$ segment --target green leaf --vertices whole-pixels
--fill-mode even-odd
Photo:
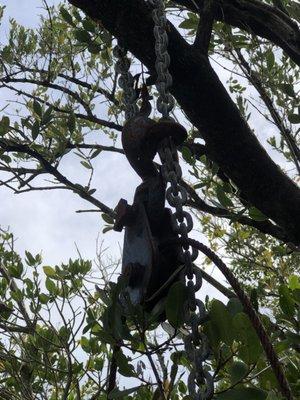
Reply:
[[[23,271],[23,267],[21,263],[17,263],[17,264],[10,265],[8,268],[8,270],[11,276],[14,278],[20,279],[22,275]]]
[[[94,328],[92,329],[92,333],[96,335],[100,340],[101,342],[106,343],[111,345],[115,345],[116,342],[112,335],[105,331],[100,329],[100,331],[98,326],[96,326],[94,330]]]
[[[76,127],[76,118],[74,113],[72,111],[68,118],[67,125],[70,132],[73,133]]]
[[[40,295],[38,296],[41,303],[43,304],[47,304],[50,299],[50,297],[43,293],[40,293],[42,294],[38,294]]]
[[[300,281],[299,276],[295,275],[291,275],[289,278],[289,287],[291,290],[300,289]]]
[[[0,159],[8,164],[12,161],[11,157],[5,154],[1,154],[3,155],[0,155]]]
[[[80,161],[80,162],[84,167],[88,169],[92,169],[92,166],[88,163],[90,162],[84,161]]]
[[[36,139],[40,132],[40,125],[39,121],[35,120],[35,121],[32,126],[31,131],[33,141],[34,140]]]
[[[288,114],[288,120],[293,124],[300,124],[300,115],[298,114]]]
[[[73,19],[71,15],[68,10],[65,9],[65,7],[60,7],[60,14],[65,21],[69,24],[74,25],[73,23]]]
[[[102,214],[101,215],[102,219],[108,224],[112,225],[113,223],[114,225],[114,219],[109,215],[104,213]]]
[[[31,253],[27,251],[25,251],[26,259],[26,263],[30,266],[34,266],[36,264],[36,260],[35,259]]]
[[[186,19],[179,24],[179,27],[183,29],[196,30],[199,22],[199,18],[194,14],[192,13],[188,13],[189,18]]]
[[[248,210],[249,216],[250,218],[256,221],[264,221],[268,219],[261,211],[254,207],[250,207],[249,212]]]
[[[84,29],[76,29],[74,33],[74,35],[77,40],[82,43],[89,43],[91,42],[91,38],[89,33]]]
[[[5,116],[3,116],[0,122],[0,136],[4,136],[5,134],[9,132],[10,128],[10,121],[9,117]]]
[[[105,226],[102,231],[103,234],[107,233],[108,231],[113,230],[113,226],[111,225],[109,226]]]
[[[72,25],[74,25],[72,17],[68,11],[63,7],[60,8],[60,13],[63,19],[68,23]]]
[[[55,269],[50,266],[43,266],[43,268],[44,272],[47,276],[52,277],[56,275],[56,273]]]
[[[213,398],[216,400],[265,400],[267,397],[267,392],[264,391],[260,389],[247,387],[241,387],[237,388],[234,388],[223,393],[218,394]]]
[[[23,294],[21,290],[19,289],[17,289],[13,291],[12,290],[11,295],[12,299],[18,302],[18,301],[22,301],[23,299]]]
[[[97,149],[91,154],[90,159],[92,159],[98,156],[102,151],[102,149]]]
[[[61,340],[65,343],[67,342],[69,338],[71,333],[71,329],[65,326],[62,326],[59,331],[59,336]]]
[[[182,148],[182,156],[185,161],[190,164],[194,164],[194,161],[191,150],[188,147],[184,146]]]
[[[90,353],[91,352],[91,348],[89,339],[83,336],[80,340],[80,344],[82,348],[86,353]]]
[[[249,370],[248,366],[243,362],[241,361],[235,361],[230,365],[229,370],[229,371],[231,382],[231,384],[234,385],[239,382],[244,378],[246,377]]]
[[[129,361],[127,357],[125,356],[121,350],[120,350],[115,353],[115,357],[116,361],[119,371],[120,374],[126,377],[135,377],[136,375],[133,365],[129,364]]]
[[[271,70],[273,67],[275,63],[275,56],[273,51],[271,50],[270,49],[267,53],[266,59],[267,63],[267,66],[268,70]]]
[[[184,320],[184,304],[187,298],[187,290],[184,284],[180,281],[174,283],[169,290],[167,297],[166,304],[166,315],[169,322],[174,328],[179,328],[183,324]]]
[[[33,105],[33,109],[36,114],[40,117],[42,117],[43,113],[42,107],[40,103],[38,101],[34,100]]]
[[[212,329],[215,329],[217,332],[219,337],[222,341],[230,346],[233,341],[233,331],[232,318],[229,312],[224,304],[220,301],[214,299],[211,304],[211,308],[209,313],[209,317],[212,324]]]
[[[82,24],[85,30],[90,32],[93,33],[95,32],[96,26],[94,22],[90,19],[86,19],[82,21]]]
[[[279,87],[282,91],[284,93],[290,97],[295,97],[295,95],[294,88],[292,84],[280,84],[278,85]]]
[[[232,298],[228,301],[227,306],[227,308],[232,317],[238,313],[243,312],[243,307],[240,301],[236,298]]]
[[[47,276],[45,283],[45,285],[46,287],[49,292],[49,293],[54,294],[57,292],[57,288],[55,282],[48,277]]]
[[[99,54],[103,49],[102,45],[100,44],[98,44],[94,42],[90,43],[89,43],[88,47],[88,51],[92,54]]]
[[[45,112],[43,115],[41,123],[43,125],[45,125],[51,121],[52,117],[53,108],[50,106]]]
[[[249,319],[245,313],[237,313],[233,318],[233,324],[236,333],[236,337],[241,343],[238,349],[238,355],[245,363],[250,364],[256,363],[258,359],[262,352],[262,348],[260,342],[254,329]]]
[[[295,309],[296,305],[294,300],[291,295],[289,288],[285,285],[281,285],[279,288],[279,303],[280,307],[284,314],[285,314],[290,317],[294,317]]]
[[[220,203],[224,208],[233,207],[234,205],[230,198],[228,197],[221,186],[217,186],[216,191],[217,196],[218,200]]]

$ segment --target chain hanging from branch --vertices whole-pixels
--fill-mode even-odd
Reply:
[[[199,331],[199,325],[204,321],[206,314],[204,305],[202,301],[196,298],[196,292],[202,287],[202,281],[201,270],[193,264],[198,255],[197,249],[184,245],[181,250],[182,261],[185,266],[183,279],[186,284],[188,295],[187,305],[185,315],[185,322],[191,328],[191,332],[185,339],[185,348],[189,359],[193,367],[188,379],[188,386],[190,395],[196,400],[212,398],[214,392],[213,379],[211,375],[203,369],[203,363],[208,357],[210,353],[208,341],[205,335]],[[184,240],[188,240],[188,235],[193,227],[193,223],[191,215],[182,209],[187,201],[187,193],[184,187],[180,184],[182,173],[178,160],[177,151],[172,139],[169,138],[164,140],[160,149],[159,153],[162,164],[162,173],[164,179],[169,186],[167,189],[166,196],[168,203],[177,210],[174,215],[176,229],[180,237]],[[163,119],[169,118],[169,114],[173,109],[175,103],[174,99],[169,90],[172,84],[172,77],[168,70],[170,62],[168,51],[167,19],[165,13],[165,5],[163,0],[152,0],[150,1],[154,8],[153,13],[155,41],[157,82],[156,85],[159,95],[157,102],[157,109],[162,115]]]
[[[119,76],[118,83],[123,91],[123,101],[125,108],[125,119],[128,120],[136,115],[138,111],[138,107],[136,103],[137,98],[137,94],[134,88],[134,79],[130,71],[130,60],[127,56],[127,52],[123,47],[118,44],[118,45],[114,47],[114,54],[117,60],[115,68],[116,72]]]
[[[180,261],[185,267],[182,279],[187,288],[188,296],[185,309],[185,324],[190,327],[191,333],[185,338],[185,347],[187,355],[192,365],[192,370],[189,375],[188,380],[189,393],[194,400],[204,400],[212,398],[214,391],[213,379],[209,373],[203,369],[203,364],[210,354],[209,346],[206,336],[199,331],[199,325],[204,321],[206,314],[203,302],[196,298],[196,292],[202,287],[202,278],[200,269],[193,265],[198,255],[198,251],[188,245],[183,245],[180,250]],[[172,138],[168,137],[160,142],[159,153],[162,165],[161,169],[162,177],[168,187],[166,191],[167,202],[176,210],[172,217],[175,231],[186,243],[189,233],[193,227],[192,216],[182,208],[187,203],[187,192],[180,184],[182,173],[178,158],[177,150]],[[158,92],[157,109],[162,115],[161,121],[173,121],[169,116],[173,109],[176,102],[168,90],[172,85],[172,77],[169,71],[170,58],[168,52],[168,36],[166,31],[167,23],[164,0],[151,0],[150,2],[153,6],[153,13],[155,44],[157,81],[156,85]],[[126,51],[119,45],[113,50],[117,59],[116,72],[120,74],[118,82],[124,93],[125,117],[127,122],[138,114],[137,99],[137,94],[133,87],[134,80],[129,70],[130,62],[126,55]]]

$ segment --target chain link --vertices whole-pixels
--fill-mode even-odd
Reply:
[[[206,315],[205,307],[202,301],[196,298],[196,292],[202,287],[202,276],[200,268],[196,267],[193,263],[198,256],[198,250],[191,248],[187,245],[182,247],[180,256],[182,261],[185,266],[183,280],[186,284],[188,296],[185,314],[185,322],[191,328],[191,332],[187,336],[184,341],[185,349],[188,357],[193,367],[188,379],[188,387],[190,395],[196,400],[206,400],[212,398],[214,391],[213,379],[209,373],[203,369],[203,363],[208,357],[210,353],[208,342],[206,337],[203,333],[199,332],[199,325],[204,322]],[[183,208],[187,200],[187,195],[186,191],[180,184],[182,173],[178,160],[177,151],[171,138],[165,140],[159,151],[159,155],[162,163],[163,176],[166,182],[170,184],[167,190],[166,195],[167,201],[176,210],[172,217],[174,227],[180,238],[184,241],[188,238],[188,234],[193,228],[193,224],[192,217]]]
[[[184,341],[185,349],[188,357],[193,367],[188,378],[188,387],[190,395],[196,400],[206,400],[211,399],[214,393],[214,385],[212,376],[205,370],[203,366],[204,361],[209,357],[210,351],[207,337],[199,331],[199,325],[205,320],[206,314],[205,307],[202,301],[196,298],[196,292],[202,287],[202,277],[201,270],[193,264],[198,256],[198,251],[188,245],[183,245],[180,254],[182,262],[185,266],[182,278],[187,288],[188,297],[186,305],[185,318],[185,323],[191,328],[191,332],[187,335]],[[191,215],[182,209],[187,201],[187,193],[185,189],[181,184],[182,171],[178,161],[178,157],[177,150],[171,138],[164,140],[159,150],[159,154],[162,165],[161,169],[163,178],[169,186],[166,192],[166,198],[169,204],[176,210],[172,217],[172,223],[180,238],[186,241],[189,233],[193,228],[193,221]],[[166,31],[167,23],[164,4],[164,0],[149,0],[154,7],[153,14],[156,58],[157,56],[156,67],[158,78],[156,86],[159,94],[157,102],[157,108],[164,118],[168,118],[174,106],[174,99],[169,92],[169,89],[172,84],[172,78],[168,69],[170,62],[170,58],[167,51],[168,41],[168,36]]]
[[[187,288],[188,298],[186,303],[185,322],[190,327],[191,331],[184,340],[185,349],[188,357],[193,367],[188,378],[188,390],[194,400],[207,400],[212,398],[214,391],[213,377],[203,368],[204,361],[208,358],[210,353],[208,341],[205,335],[199,331],[199,325],[205,320],[206,314],[203,302],[196,298],[196,292],[202,287],[202,277],[201,270],[192,263],[198,256],[198,251],[194,248],[189,249],[189,245],[183,245],[180,254],[181,260],[185,267],[182,278]],[[182,173],[178,160],[177,150],[171,138],[163,140],[159,151],[159,155],[162,163],[161,170],[163,178],[169,186],[166,192],[166,198],[169,204],[176,210],[172,217],[172,225],[182,240],[187,240],[189,232],[193,229],[192,217],[183,208],[187,201],[187,192],[180,184]],[[175,103],[173,96],[168,92],[172,84],[172,77],[169,72],[170,58],[168,52],[167,20],[165,14],[164,0],[148,0],[154,6],[153,13],[155,44],[157,80],[156,85],[159,95],[157,101],[157,108],[164,118],[169,118],[169,113],[173,110]],[[126,51],[121,46],[117,45],[114,50],[114,54],[117,58],[116,71],[120,76],[118,82],[124,93],[125,117],[127,121],[138,113],[138,108],[136,103],[137,95],[134,89],[134,79],[129,70],[130,66],[130,61],[126,55]]]
[[[175,103],[173,96],[169,93],[169,89],[172,85],[172,77],[168,70],[170,63],[170,57],[168,53],[168,36],[166,31],[167,25],[167,20],[165,14],[164,2],[160,0],[150,0],[150,2],[154,7],[152,15],[154,23],[155,50],[156,56],[156,64],[155,64],[157,75],[156,85],[159,95],[157,102],[157,108],[164,118],[168,118],[169,114],[174,107]]]
[[[114,55],[117,59],[116,65],[115,67],[116,73],[120,74],[118,81],[119,86],[123,89],[123,94],[124,96],[123,101],[125,108],[125,119],[128,120],[136,115],[138,111],[138,107],[136,103],[137,98],[137,94],[134,88],[134,79],[130,71],[130,60],[127,56],[126,50],[119,45],[116,45],[113,51]]]

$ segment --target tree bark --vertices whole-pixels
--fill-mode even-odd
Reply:
[[[212,158],[245,195],[249,201],[285,230],[290,241],[298,245],[300,241],[300,190],[280,169],[271,159],[261,145],[225,89],[206,57],[185,41],[171,23],[169,23],[169,51],[171,59],[170,69],[173,79],[172,93],[189,119],[198,129],[205,141],[209,152]],[[153,29],[151,10],[143,0],[69,0],[70,3],[80,8],[92,18],[99,21],[116,37],[153,73],[155,68],[155,59]]]

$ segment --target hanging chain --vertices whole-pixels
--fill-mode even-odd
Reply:
[[[193,367],[188,378],[188,387],[190,395],[196,400],[206,400],[212,398],[214,391],[213,378],[203,367],[204,361],[209,357],[210,353],[208,341],[205,335],[199,331],[199,325],[204,322],[206,315],[205,307],[202,301],[196,298],[196,292],[202,287],[202,279],[201,270],[193,264],[198,255],[198,251],[193,248],[189,249],[189,245],[183,245],[181,251],[181,260],[185,266],[183,280],[186,284],[188,296],[185,313],[185,321],[187,325],[191,327],[191,333],[184,339],[185,349],[188,357]],[[173,216],[174,227],[180,238],[186,241],[189,233],[193,228],[193,221],[191,216],[188,212],[184,211],[183,207],[187,202],[187,193],[185,189],[181,184],[182,171],[178,161],[177,150],[171,138],[165,140],[160,149],[159,154],[162,164],[162,174],[163,178],[169,185],[166,192],[166,197],[169,204],[176,210]],[[159,94],[157,102],[157,108],[164,118],[169,118],[169,114],[172,110],[175,102],[173,96],[169,93],[169,89],[172,84],[172,78],[168,69],[170,63],[170,59],[167,48],[168,47],[167,22],[163,0],[150,0],[154,7],[153,14],[156,58],[156,69],[158,78],[156,86]]]
[[[127,56],[126,50],[119,45],[116,45],[113,52],[117,60],[115,68],[117,74],[120,74],[118,81],[119,86],[123,89],[123,94],[124,96],[123,101],[125,108],[125,119],[127,120],[135,116],[138,111],[138,107],[136,103],[137,98],[137,94],[134,88],[134,79],[130,71],[130,60]]]
[[[166,30],[167,22],[165,12],[164,2],[159,0],[150,0],[154,7],[153,12],[154,28],[156,63],[155,65],[157,74],[156,86],[159,94],[157,101],[157,108],[164,118],[168,118],[169,114],[174,107],[175,103],[173,96],[169,93],[169,89],[172,85],[172,77],[168,70],[170,63],[170,57],[168,53],[168,36]]]

